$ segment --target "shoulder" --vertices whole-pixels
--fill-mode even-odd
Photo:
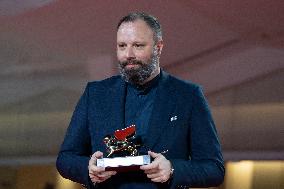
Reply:
[[[185,80],[177,77],[165,72],[163,72],[163,76],[166,78],[167,84],[168,86],[173,88],[177,91],[182,92],[187,92],[185,93],[191,92],[189,93],[194,93],[194,91],[202,90],[200,85],[189,80]]]
[[[88,82],[87,87],[90,89],[99,89],[112,88],[116,86],[121,84],[122,81],[123,83],[123,81],[119,75],[116,75],[102,80],[96,81],[94,81]]]
[[[167,85],[168,86],[173,90],[170,91],[173,91],[172,94],[181,99],[184,101],[190,101],[194,102],[190,104],[195,104],[197,103],[202,104],[207,107],[207,101],[203,91],[202,86],[201,86],[198,84],[188,80],[184,80],[168,74]]]

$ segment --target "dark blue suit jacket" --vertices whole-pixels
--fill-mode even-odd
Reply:
[[[147,178],[143,172],[119,173],[101,184],[97,184],[95,188],[172,188],[193,187],[203,187],[216,186],[222,183],[225,173],[221,150],[216,131],[208,106],[200,87],[194,84],[180,80],[164,72],[162,72],[160,81],[154,103],[153,112],[149,122],[148,136],[146,138],[146,144],[153,152],[160,152],[168,150],[165,156],[171,161],[174,169],[173,177],[170,182],[161,184],[153,183]],[[88,186],[88,188],[93,188],[92,184],[88,176],[88,162],[91,155],[96,151],[101,151],[105,153],[105,146],[102,141],[104,136],[124,127],[124,108],[126,87],[124,82],[120,76],[115,76],[105,80],[96,82],[89,82],[75,109],[63,143],[57,159],[57,168],[60,173],[64,177]],[[176,116],[176,120],[170,119]],[[144,187],[140,185],[144,182]]]

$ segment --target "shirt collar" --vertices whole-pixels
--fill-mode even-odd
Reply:
[[[150,90],[156,87],[159,82],[159,80],[161,76],[161,71],[158,75],[151,80],[146,83],[142,85],[136,85],[129,83],[127,83],[131,90],[132,89],[139,95],[144,95],[148,94]]]

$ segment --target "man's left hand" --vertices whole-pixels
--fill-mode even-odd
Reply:
[[[171,175],[171,162],[164,157],[161,153],[157,153],[149,151],[148,150],[148,154],[153,158],[154,158],[154,161],[148,165],[144,165],[139,168],[144,171],[146,175],[147,173],[147,177],[151,179],[154,182],[160,182],[162,183],[168,181]]]

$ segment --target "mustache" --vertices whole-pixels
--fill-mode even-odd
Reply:
[[[120,64],[123,68],[124,67],[128,65],[143,65],[142,61],[138,60],[128,60],[120,62]]]

